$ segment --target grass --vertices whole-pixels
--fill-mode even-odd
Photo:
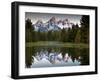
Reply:
[[[28,42],[26,43],[26,47],[27,47],[40,46],[38,47],[43,46],[50,46],[63,47],[68,47],[75,48],[73,47],[78,48],[89,48],[89,45],[88,44],[80,43],[74,43],[64,42],[66,43],[61,42],[49,41],[39,41],[37,42]]]

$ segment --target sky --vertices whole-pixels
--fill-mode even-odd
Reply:
[[[46,13],[39,13],[29,12],[25,12],[25,20],[29,18],[29,20],[30,18],[33,24],[37,22],[38,20],[42,20],[44,23],[51,19],[53,17],[54,17],[58,20],[56,21],[61,20],[67,19],[72,23],[81,25],[80,24],[80,20],[82,16],[80,15],[64,14],[60,14]]]

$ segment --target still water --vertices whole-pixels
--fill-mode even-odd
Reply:
[[[74,48],[58,47],[27,47],[26,50],[26,56],[25,60],[26,68],[45,67],[51,67],[66,66],[78,66],[85,65],[89,65],[89,48]]]

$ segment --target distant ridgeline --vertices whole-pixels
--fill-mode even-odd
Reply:
[[[56,21],[56,18],[54,17],[52,17],[48,22],[44,23],[43,24],[42,20],[38,20],[34,25],[33,23],[33,27],[35,31],[45,32],[50,31],[56,31],[64,28],[68,28],[68,27],[72,28],[73,23],[70,23],[68,20],[68,19]]]
[[[27,19],[25,23],[26,29],[26,42],[30,42],[43,41],[55,41],[66,42],[81,43],[89,43],[89,16],[83,15],[80,21],[81,24],[80,25],[69,22],[69,20],[68,19],[56,21],[56,19],[57,18],[53,17],[47,22],[43,23],[42,20],[38,20],[35,24],[32,24],[31,19]]]

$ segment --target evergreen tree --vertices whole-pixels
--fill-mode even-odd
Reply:
[[[75,43],[80,43],[81,38],[80,31],[81,30],[78,30],[75,38]]]
[[[33,38],[32,40],[33,37],[32,32],[32,23],[30,19],[27,19],[25,23],[26,33],[26,42],[32,42]]]
[[[83,15],[80,22],[81,24],[81,42],[85,43],[89,43],[89,16],[85,15]]]
[[[76,34],[75,25],[73,23],[72,28],[73,29],[70,28],[68,32],[68,36],[69,34],[68,38],[68,42],[74,42],[74,41]]]
[[[63,28],[61,32],[61,41],[63,42],[67,42],[67,33],[65,29]]]

